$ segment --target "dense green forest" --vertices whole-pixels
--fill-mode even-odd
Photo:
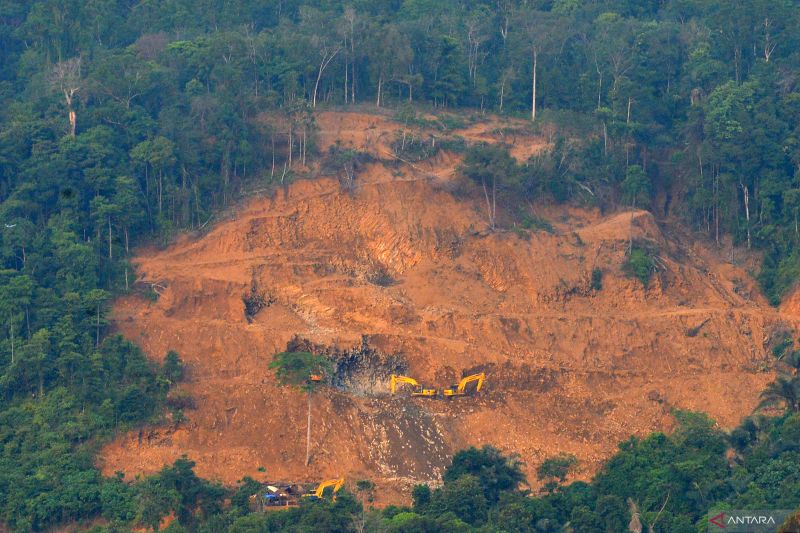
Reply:
[[[396,107],[406,101],[429,107],[478,110],[513,114],[559,125],[558,153],[540,157],[522,188],[535,200],[592,202],[611,209],[625,200],[620,188],[630,165],[640,166],[652,193],[644,202],[656,211],[676,213],[719,244],[728,235],[738,244],[765,250],[761,282],[775,303],[800,274],[797,252],[800,189],[798,185],[800,97],[796,73],[800,63],[800,10],[793,1],[626,0],[362,1],[187,1],[142,2],[56,0],[0,3],[0,68],[2,192],[6,222],[17,226],[3,235],[18,256],[26,239],[54,213],[69,208],[82,214],[73,221],[85,242],[107,239],[107,259],[100,269],[106,287],[118,266],[112,261],[137,238],[204,224],[215,209],[229,204],[249,181],[283,176],[312,149],[315,107],[354,104]]]
[[[800,276],[799,229],[800,9],[794,1],[645,0],[473,0],[270,0],[143,0],[0,0],[0,465],[0,520],[16,531],[41,530],[58,523],[102,517],[114,524],[156,524],[161,516],[174,511],[182,528],[200,531],[347,530],[361,517],[373,526],[398,531],[442,531],[468,524],[485,530],[552,531],[569,521],[575,531],[616,531],[634,501],[647,523],[670,493],[670,503],[657,520],[655,531],[687,531],[712,505],[798,506],[798,382],[785,378],[786,416],[749,423],[727,437],[701,419],[689,418],[677,435],[628,442],[592,484],[550,485],[554,493],[532,500],[517,490],[518,470],[460,465],[458,456],[441,489],[415,491],[415,507],[362,514],[360,501],[349,496],[269,517],[246,515],[247,483],[226,506],[224,489],[196,478],[187,459],[136,485],[102,477],[92,464],[96,447],[116,431],[169,414],[168,386],[180,377],[180,359],[173,353],[162,368],[149,362],[133,344],[105,333],[107,303],[117,292],[130,289],[129,251],[137,243],[168,239],[178,230],[205,227],[215,212],[236,200],[248,187],[283,181],[314,148],[314,109],[333,106],[417,107],[511,114],[559,126],[553,150],[518,169],[500,185],[537,201],[593,203],[607,210],[624,203],[676,214],[718,244],[727,238],[765,253],[760,282],[775,303]],[[495,151],[474,149],[468,161],[509,172],[509,161]],[[730,445],[738,452],[732,464],[723,454]],[[475,461],[506,461],[490,454]],[[487,481],[487,470],[506,478]]]

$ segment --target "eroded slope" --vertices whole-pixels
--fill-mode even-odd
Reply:
[[[795,328],[794,320],[768,308],[743,270],[719,262],[700,246],[666,235],[646,211],[606,216],[578,210],[543,211],[554,223],[555,233],[486,232],[480,204],[454,198],[443,186],[452,179],[456,159],[444,155],[422,167],[372,165],[359,175],[356,191],[343,191],[335,178],[297,182],[269,198],[257,199],[205,236],[141,255],[136,261],[141,281],[166,287],[157,302],[131,295],[115,305],[116,327],[155,357],[176,349],[188,364],[190,381],[183,386],[195,397],[198,409],[187,411],[188,422],[131,434],[107,446],[102,457],[104,471],[150,472],[186,453],[197,462],[199,474],[232,483],[246,475],[265,480],[312,481],[338,475],[377,481],[379,502],[397,501],[411,482],[436,481],[454,451],[467,445],[489,443],[520,455],[531,473],[544,458],[562,451],[577,454],[584,477],[594,471],[627,437],[671,427],[671,408],[704,410],[725,426],[733,426],[756,405],[758,393],[771,378],[767,349],[778,328]],[[410,374],[429,384],[444,387],[468,371],[485,370],[490,379],[480,396],[449,402],[387,396],[387,381],[347,391],[330,390],[315,399],[312,466],[304,467],[305,405],[302,395],[278,388],[267,364],[295,334],[325,345],[358,346],[365,334],[371,346],[404,357]],[[660,271],[646,290],[620,272],[630,232],[660,249]],[[337,138],[365,142],[347,125],[347,115],[323,116],[323,144]],[[243,298],[256,288],[270,304],[247,320]],[[602,291],[590,287],[594,267],[604,270]]]

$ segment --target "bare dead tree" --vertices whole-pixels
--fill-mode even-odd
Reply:
[[[670,493],[668,492],[663,504],[656,516],[653,520],[648,526],[648,533],[654,533],[656,523],[657,523],[666,507],[668,502],[670,498]]]
[[[532,48],[532,55],[533,59],[532,64],[532,93],[531,120],[535,122],[536,114],[536,100],[537,78],[538,47],[535,44]]]
[[[772,21],[768,17],[765,18],[763,23],[764,31],[764,48],[763,52],[764,54],[765,62],[769,63],[770,58],[778,44],[772,37],[771,32]]]
[[[631,515],[631,519],[628,526],[628,533],[642,533],[643,529],[638,508],[636,504],[632,499],[633,498],[628,498],[628,502]]]
[[[316,108],[317,95],[319,86],[323,73],[329,64],[342,49],[343,45],[341,43],[337,43],[332,46],[322,44],[320,47],[320,62],[312,96],[312,107]]]
[[[539,13],[533,14],[526,14],[521,14],[522,25],[526,40],[531,52],[531,120],[535,122],[537,111],[537,95],[538,87],[537,83],[538,65],[540,61],[540,55],[543,60],[549,57],[552,61],[566,39],[568,29],[562,19],[546,14]]]
[[[82,87],[81,66],[82,61],[80,56],[59,62],[54,65],[48,77],[49,82],[51,87],[62,94],[64,98],[69,120],[69,132],[70,136],[74,137],[76,133],[77,118],[76,117],[75,105],[76,95]]]
[[[515,74],[513,67],[508,67],[501,73],[499,96],[499,112],[503,113],[504,101],[507,87],[514,78]]]
[[[484,28],[484,21],[474,17],[467,20],[465,24],[466,25],[468,46],[468,67],[469,77],[474,86],[477,80],[477,71],[481,56],[479,52],[481,46],[489,37]]]
[[[344,18],[348,26],[350,49],[350,67],[351,71],[350,82],[350,102],[355,104],[356,98],[356,50],[355,46],[356,36],[356,26],[358,22],[358,17],[356,11],[349,5],[344,12]],[[347,98],[344,99],[347,103]]]

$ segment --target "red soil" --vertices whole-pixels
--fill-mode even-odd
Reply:
[[[103,472],[150,473],[185,453],[198,463],[198,474],[230,483],[248,475],[260,480],[316,481],[335,476],[376,481],[378,503],[406,501],[411,483],[437,480],[453,453],[464,446],[490,444],[521,456],[531,482],[542,459],[566,451],[580,459],[578,477],[590,477],[627,437],[672,428],[671,408],[705,410],[724,427],[732,427],[754,408],[759,392],[771,378],[769,344],[775,330],[796,327],[798,319],[769,308],[746,272],[722,261],[676,227],[665,230],[645,211],[604,216],[577,209],[541,209],[555,227],[554,233],[487,232],[480,202],[457,199],[446,190],[459,158],[443,155],[428,163],[391,169],[378,162],[359,175],[355,193],[342,192],[336,179],[301,180],[270,198],[257,198],[202,237],[185,239],[165,250],[144,251],[136,260],[140,282],[158,282],[166,288],[156,302],[135,295],[120,299],[113,308],[116,327],[156,359],[174,348],[188,364],[189,381],[181,386],[195,398],[198,408],[187,411],[188,422],[126,434],[102,450]],[[470,370],[485,370],[489,379],[479,395],[446,402],[388,396],[388,382],[374,383],[374,391],[327,391],[314,400],[313,459],[305,468],[305,401],[301,394],[279,388],[267,364],[295,333],[321,343],[354,346],[367,334],[372,344],[385,352],[401,352],[409,363],[409,374],[440,388]],[[320,116],[322,149],[337,139],[381,153],[398,126],[381,116],[326,113]],[[621,271],[630,233],[659,247],[659,271],[646,289]],[[275,301],[247,322],[242,298],[254,283]],[[602,291],[591,289],[591,271],[594,267],[604,270]],[[376,272],[386,272],[395,281],[386,287],[370,281]],[[547,144],[525,137],[527,153]],[[470,135],[493,135],[474,128]]]

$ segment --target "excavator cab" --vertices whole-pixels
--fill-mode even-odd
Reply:
[[[484,372],[464,377],[456,386],[455,384],[450,387],[443,390],[443,397],[450,398],[456,396],[464,396],[466,393],[466,386],[472,382],[477,382],[476,385],[475,392],[479,392],[486,377]]]
[[[412,396],[423,397],[435,397],[437,393],[436,389],[429,389],[422,386],[414,379],[406,376],[392,375],[391,380],[390,389],[392,394],[396,394],[397,384],[400,383],[406,383],[413,386],[414,388],[411,393]]]
[[[321,482],[316,489],[310,491],[302,496],[304,498],[308,498],[312,500],[317,500],[322,499],[327,488],[332,487],[332,498],[335,502],[337,492],[341,489],[345,481],[344,477],[337,479],[332,479]]]

